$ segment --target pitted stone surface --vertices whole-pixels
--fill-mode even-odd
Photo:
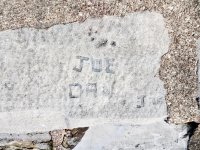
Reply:
[[[101,19],[89,19],[82,23],[75,23],[63,25],[56,25],[46,30],[30,29],[25,28],[13,30],[4,31],[0,33],[0,96],[0,109],[1,113],[0,118],[0,132],[24,132],[47,131],[55,129],[70,128],[93,125],[108,122],[134,123],[134,121],[151,120],[164,117],[167,115],[165,100],[166,92],[158,76],[159,63],[161,56],[167,52],[169,47],[169,39],[162,16],[157,13],[146,13],[133,13],[122,18],[118,17],[110,17],[106,16]]]
[[[164,150],[162,149],[171,150],[187,150],[187,144],[189,136],[187,134],[188,129],[187,125],[169,125],[163,121],[159,121],[154,123],[139,125],[115,125],[111,124],[95,126],[94,127],[90,127],[80,142],[73,150],[129,150]]]

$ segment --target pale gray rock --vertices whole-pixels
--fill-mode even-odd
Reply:
[[[151,122],[165,118],[167,114],[165,98],[166,92],[161,81],[157,75],[161,56],[168,51],[169,43],[169,37],[161,14],[155,13],[145,12],[143,13],[132,13],[122,18],[118,17],[105,16],[101,19],[88,19],[82,23],[72,23],[64,25],[56,25],[46,30],[41,29],[25,28],[0,32],[0,101],[0,132],[7,132],[11,133],[26,132],[49,131],[55,129],[82,127],[96,125],[106,123],[138,123]]]
[[[146,124],[132,125],[128,124],[124,125],[115,125],[111,124],[101,125],[90,127],[83,137],[81,141],[73,150],[164,150],[162,149],[169,150],[187,150],[187,144],[189,137],[187,134],[188,130],[187,125],[170,125],[163,121],[159,121],[154,123]]]
[[[45,133],[31,133],[23,134],[19,134],[11,133],[13,134],[5,133],[0,133],[0,145],[4,144],[3,143],[3,140],[11,140],[9,141],[16,140],[30,141],[39,142],[37,143],[42,142],[47,142],[51,140],[51,137],[49,133],[47,132],[43,132]]]

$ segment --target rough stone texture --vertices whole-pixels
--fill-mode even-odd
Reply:
[[[110,122],[125,123],[133,123],[136,121],[152,121],[158,118],[163,118],[167,116],[165,97],[166,93],[162,81],[157,77],[160,57],[168,51],[169,43],[169,39],[162,16],[157,13],[142,12],[144,13],[133,13],[128,15],[123,18],[110,16],[106,16],[101,19],[88,19],[83,23],[75,23],[64,25],[57,25],[52,27],[47,30],[27,28],[4,31],[0,32],[0,89],[0,112],[0,132],[32,132],[49,131],[55,129],[82,127]]]
[[[193,134],[190,138],[189,142],[188,143],[188,150],[199,150],[200,146],[200,125],[198,125]]]
[[[0,150],[20,150],[29,149],[42,150],[46,150],[51,148],[52,147],[53,147],[50,134],[48,132],[44,133],[44,132],[42,133],[38,133],[20,134],[12,134],[4,133],[6,134],[1,133],[0,136]]]
[[[169,112],[169,117],[168,121],[171,123],[178,123],[189,122],[199,120],[198,113],[198,108],[196,100],[197,94],[197,78],[196,69],[197,65],[196,50],[196,41],[199,36],[199,1],[195,0],[185,0],[181,1],[177,0],[168,0],[164,1],[160,0],[152,1],[154,0],[116,0],[90,1],[86,0],[82,1],[76,0],[53,0],[49,1],[47,0],[43,1],[35,0],[31,1],[27,0],[17,0],[19,1],[11,0],[0,0],[0,30],[12,29],[22,27],[29,27],[44,28],[52,26],[53,24],[73,22],[76,21],[83,21],[89,17],[101,17],[104,15],[112,15],[123,16],[128,13],[135,11],[142,11],[146,10],[151,11],[156,11],[162,14],[165,19],[166,26],[170,35],[170,43],[169,52],[163,56],[159,73],[160,78],[164,81],[167,92],[166,99]]]
[[[198,125],[190,139],[189,143],[189,147],[187,148],[190,150],[199,150],[200,146],[200,125]],[[198,99],[197,99],[199,103],[199,107],[200,105],[200,100],[199,102],[200,98],[199,100],[200,94],[200,37],[197,42],[197,46],[198,58],[198,85],[199,89],[198,94]],[[200,123],[200,120],[195,121],[198,123]]]
[[[170,149],[185,150],[187,149],[188,133],[190,127],[186,125],[170,125],[162,120],[151,123],[130,125],[132,124],[107,124],[95,126],[89,128],[80,128],[60,130],[55,130],[48,133],[40,133],[18,134],[0,134],[0,150],[26,150],[30,149],[37,150],[45,150],[49,149],[60,150],[99,150],[132,149],[136,149],[140,150],[145,149],[145,150],[160,149]],[[49,137],[51,133],[51,138]]]
[[[84,135],[85,133],[88,129],[88,127],[84,127],[86,128],[76,128],[72,129],[58,130],[54,130],[50,132],[50,133],[52,137],[53,144],[53,148],[56,150],[63,149],[63,150],[65,149],[70,150],[74,148],[80,141]]]
[[[2,134],[1,132],[0,137],[0,150],[22,150],[26,149],[43,150],[52,150],[50,149],[59,150],[70,150],[74,148],[80,141],[88,129],[88,127],[84,127],[86,128],[76,128],[72,129],[56,130],[50,131],[50,133],[44,132],[38,133],[18,134]]]
[[[154,123],[139,125],[128,125],[130,124],[122,125],[115,125],[111,124],[95,126],[96,127],[90,127],[82,139],[79,143],[73,150],[136,150],[164,150],[162,149],[171,150],[187,150],[187,144],[188,138],[187,132],[188,130],[187,125],[170,125],[163,121],[159,121]]]

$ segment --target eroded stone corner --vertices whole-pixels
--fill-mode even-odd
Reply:
[[[68,129],[60,130],[56,130],[50,131],[51,136],[52,138],[53,144],[53,148],[56,150],[60,150],[65,149],[70,150],[74,148],[81,140],[85,133],[88,129],[88,127],[84,127],[80,128]]]

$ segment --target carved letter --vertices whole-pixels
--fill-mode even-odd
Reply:
[[[97,97],[97,83],[87,83],[86,86],[87,86],[86,89],[86,95],[87,97],[89,92],[93,92],[94,97]]]
[[[110,67],[113,66],[114,59],[105,58],[106,64],[106,72],[109,73],[116,73],[112,70],[110,70]]]
[[[81,96],[82,92],[82,86],[78,83],[71,83],[73,84],[69,84],[70,92],[69,93],[69,97],[72,98],[79,98]],[[72,87],[74,87],[74,90],[75,94],[76,93],[78,92],[76,90],[78,89],[75,89],[75,88],[79,88],[79,93],[75,95],[73,95],[72,90],[73,92]]]
[[[140,105],[137,105],[137,109],[138,108],[144,107],[144,102],[145,104],[144,100],[146,96],[145,95],[142,95],[137,97],[139,100],[140,98]]]
[[[92,70],[95,72],[101,72],[102,70],[102,60],[97,60],[99,59],[93,60],[93,57],[91,61],[92,61]]]
[[[83,62],[84,60],[87,61],[89,60],[89,58],[80,56],[76,56],[77,59],[80,59],[80,67],[78,68],[75,67],[72,69],[78,72],[81,72],[83,67]]]

